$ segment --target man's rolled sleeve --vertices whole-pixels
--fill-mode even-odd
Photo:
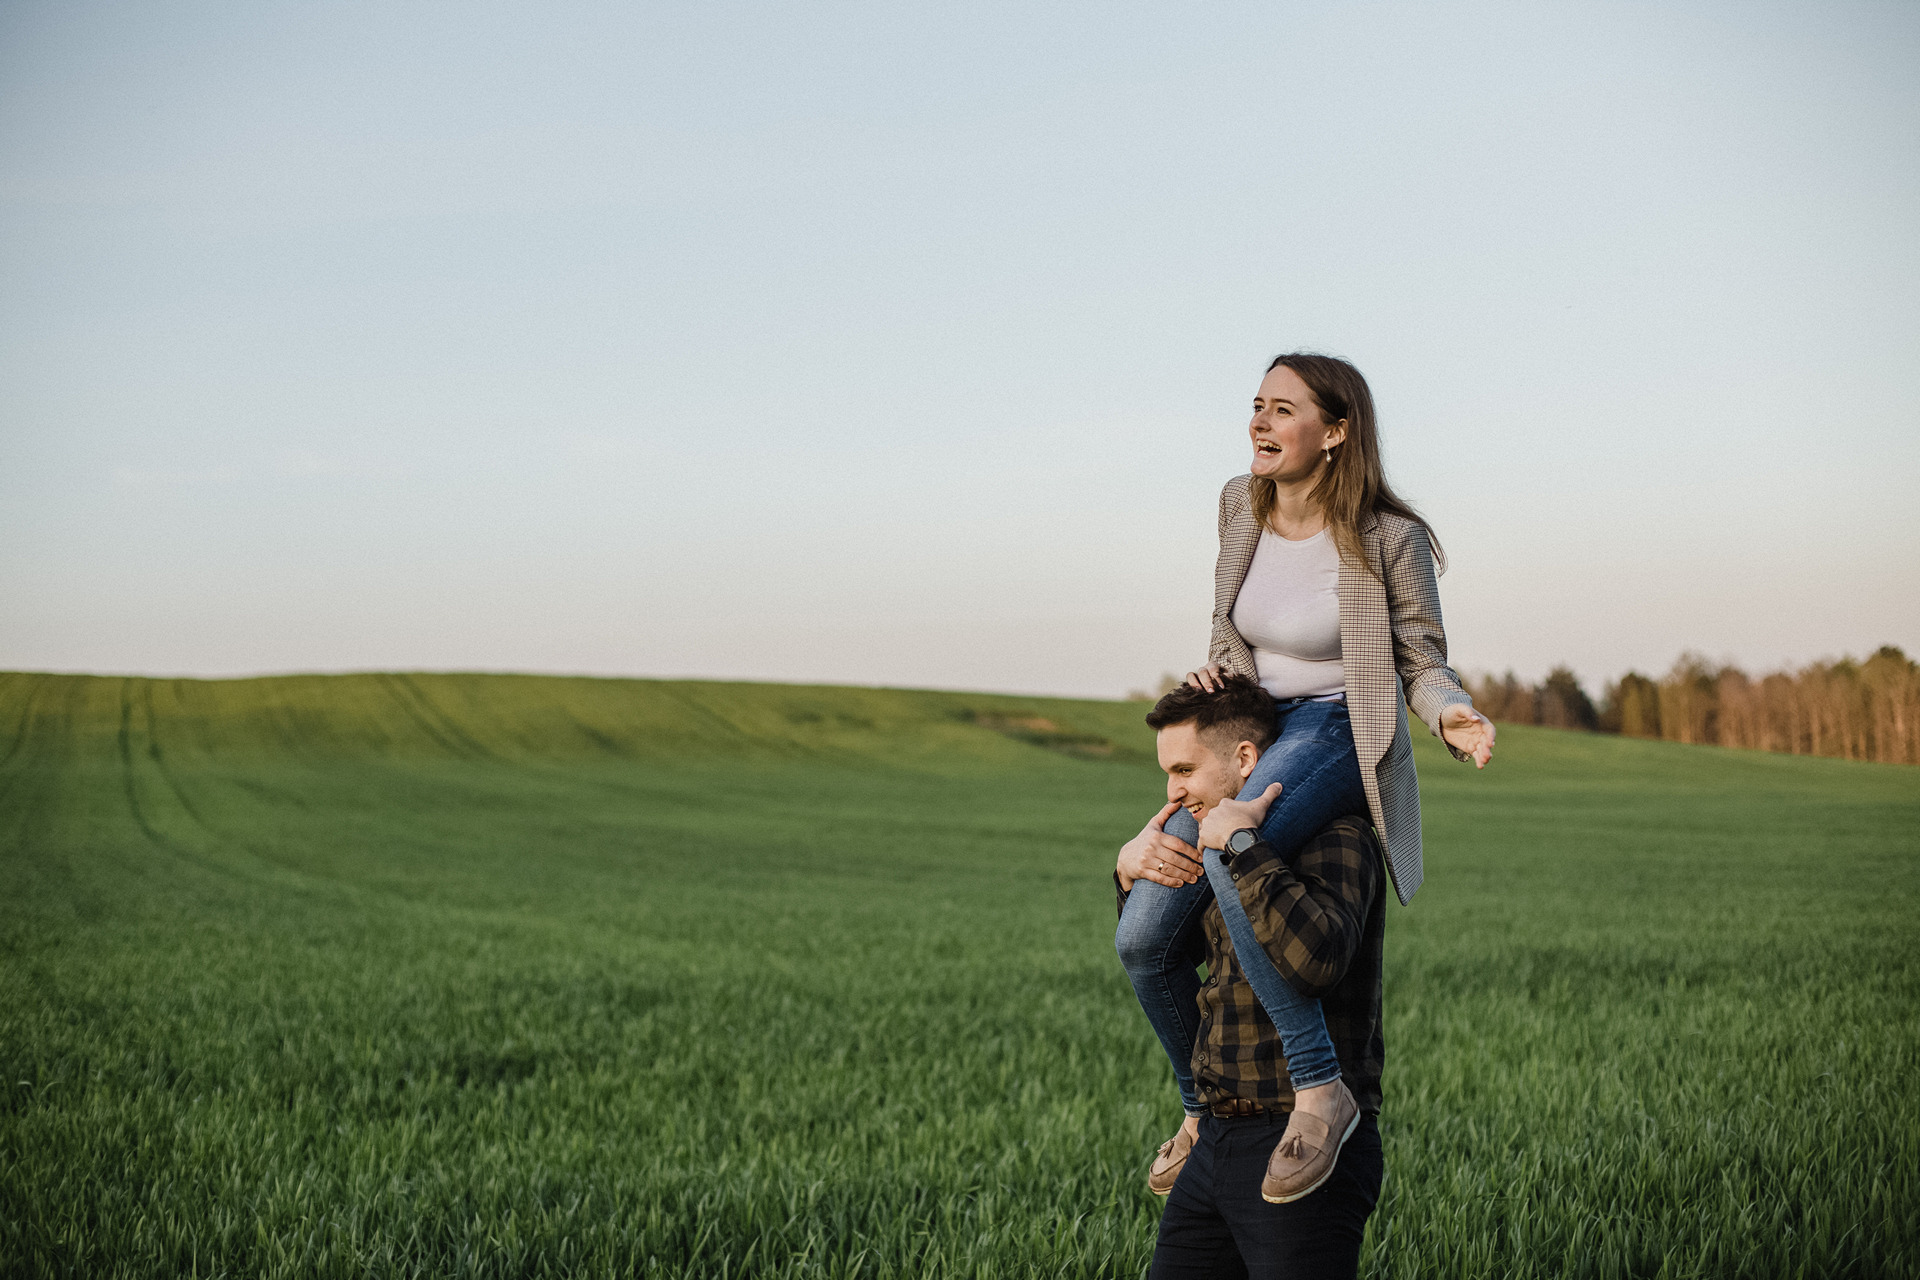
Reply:
[[[1259,942],[1281,975],[1304,996],[1317,999],[1344,977],[1363,938],[1368,907],[1379,887],[1379,858],[1358,817],[1337,820],[1309,841],[1289,865],[1264,840],[1232,859],[1231,868],[1242,904]]]

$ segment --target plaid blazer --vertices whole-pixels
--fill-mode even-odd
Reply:
[[[1339,624],[1347,703],[1371,818],[1384,843],[1389,874],[1401,904],[1407,903],[1423,881],[1419,791],[1405,709],[1409,708],[1438,737],[1441,711],[1451,704],[1472,704],[1449,665],[1430,541],[1420,524],[1394,514],[1375,514],[1361,530],[1362,545],[1381,578],[1343,556],[1338,579]],[[1251,650],[1230,619],[1233,607],[1262,532],[1252,513],[1249,474],[1230,479],[1221,492],[1219,542],[1209,660],[1250,677],[1257,676]],[[1457,760],[1471,758],[1448,745]]]

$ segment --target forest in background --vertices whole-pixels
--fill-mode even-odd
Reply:
[[[1885,645],[1862,662],[1849,658],[1753,677],[1733,665],[1716,665],[1698,653],[1684,653],[1664,676],[1654,678],[1632,671],[1606,686],[1596,703],[1567,666],[1555,667],[1541,683],[1528,685],[1509,673],[1466,681],[1478,707],[1496,723],[1521,723],[1622,734],[1628,736],[1879,762],[1920,764],[1920,667],[1897,647]]]

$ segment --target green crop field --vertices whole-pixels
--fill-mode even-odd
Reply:
[[[1160,1212],[1143,1167],[1179,1118],[1170,1075],[1112,956],[1111,858],[1162,792],[1138,705],[900,691],[496,676],[375,675],[208,682],[0,674],[0,1274],[93,1276],[1139,1276]],[[1363,1268],[1376,1276],[1901,1276],[1920,1271],[1920,770],[1510,728],[1486,774],[1453,764],[1420,734],[1430,881],[1411,907],[1388,915],[1386,1185]]]

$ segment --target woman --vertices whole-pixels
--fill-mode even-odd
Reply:
[[[1436,545],[1423,519],[1393,494],[1383,474],[1371,391],[1355,366],[1334,357],[1297,353],[1274,358],[1253,401],[1251,473],[1229,481],[1221,494],[1210,661],[1186,681],[1211,690],[1226,671],[1256,679],[1275,699],[1277,739],[1262,755],[1239,798],[1253,800],[1277,780],[1283,787],[1259,834],[1285,858],[1335,817],[1365,812],[1383,841],[1390,878],[1403,905],[1422,882],[1418,788],[1404,710],[1409,709],[1461,759],[1486,767],[1496,735],[1448,666],[1435,577]],[[1179,809],[1160,830],[1154,822],[1122,850],[1115,870],[1128,894],[1115,942],[1137,994],[1173,1064],[1188,1118],[1161,1149],[1149,1173],[1150,1188],[1167,1195],[1196,1136],[1200,1104],[1190,1066],[1196,1027],[1198,924],[1213,895],[1200,860],[1195,819]],[[1280,1034],[1296,1097],[1288,1134],[1309,1116],[1343,1143],[1359,1115],[1339,1072],[1318,1003],[1294,992],[1263,959],[1235,894],[1222,894],[1222,913],[1248,980]],[[1312,1184],[1290,1183],[1286,1201],[1306,1195],[1332,1170],[1330,1163]],[[1270,1168],[1270,1185],[1286,1183]]]

